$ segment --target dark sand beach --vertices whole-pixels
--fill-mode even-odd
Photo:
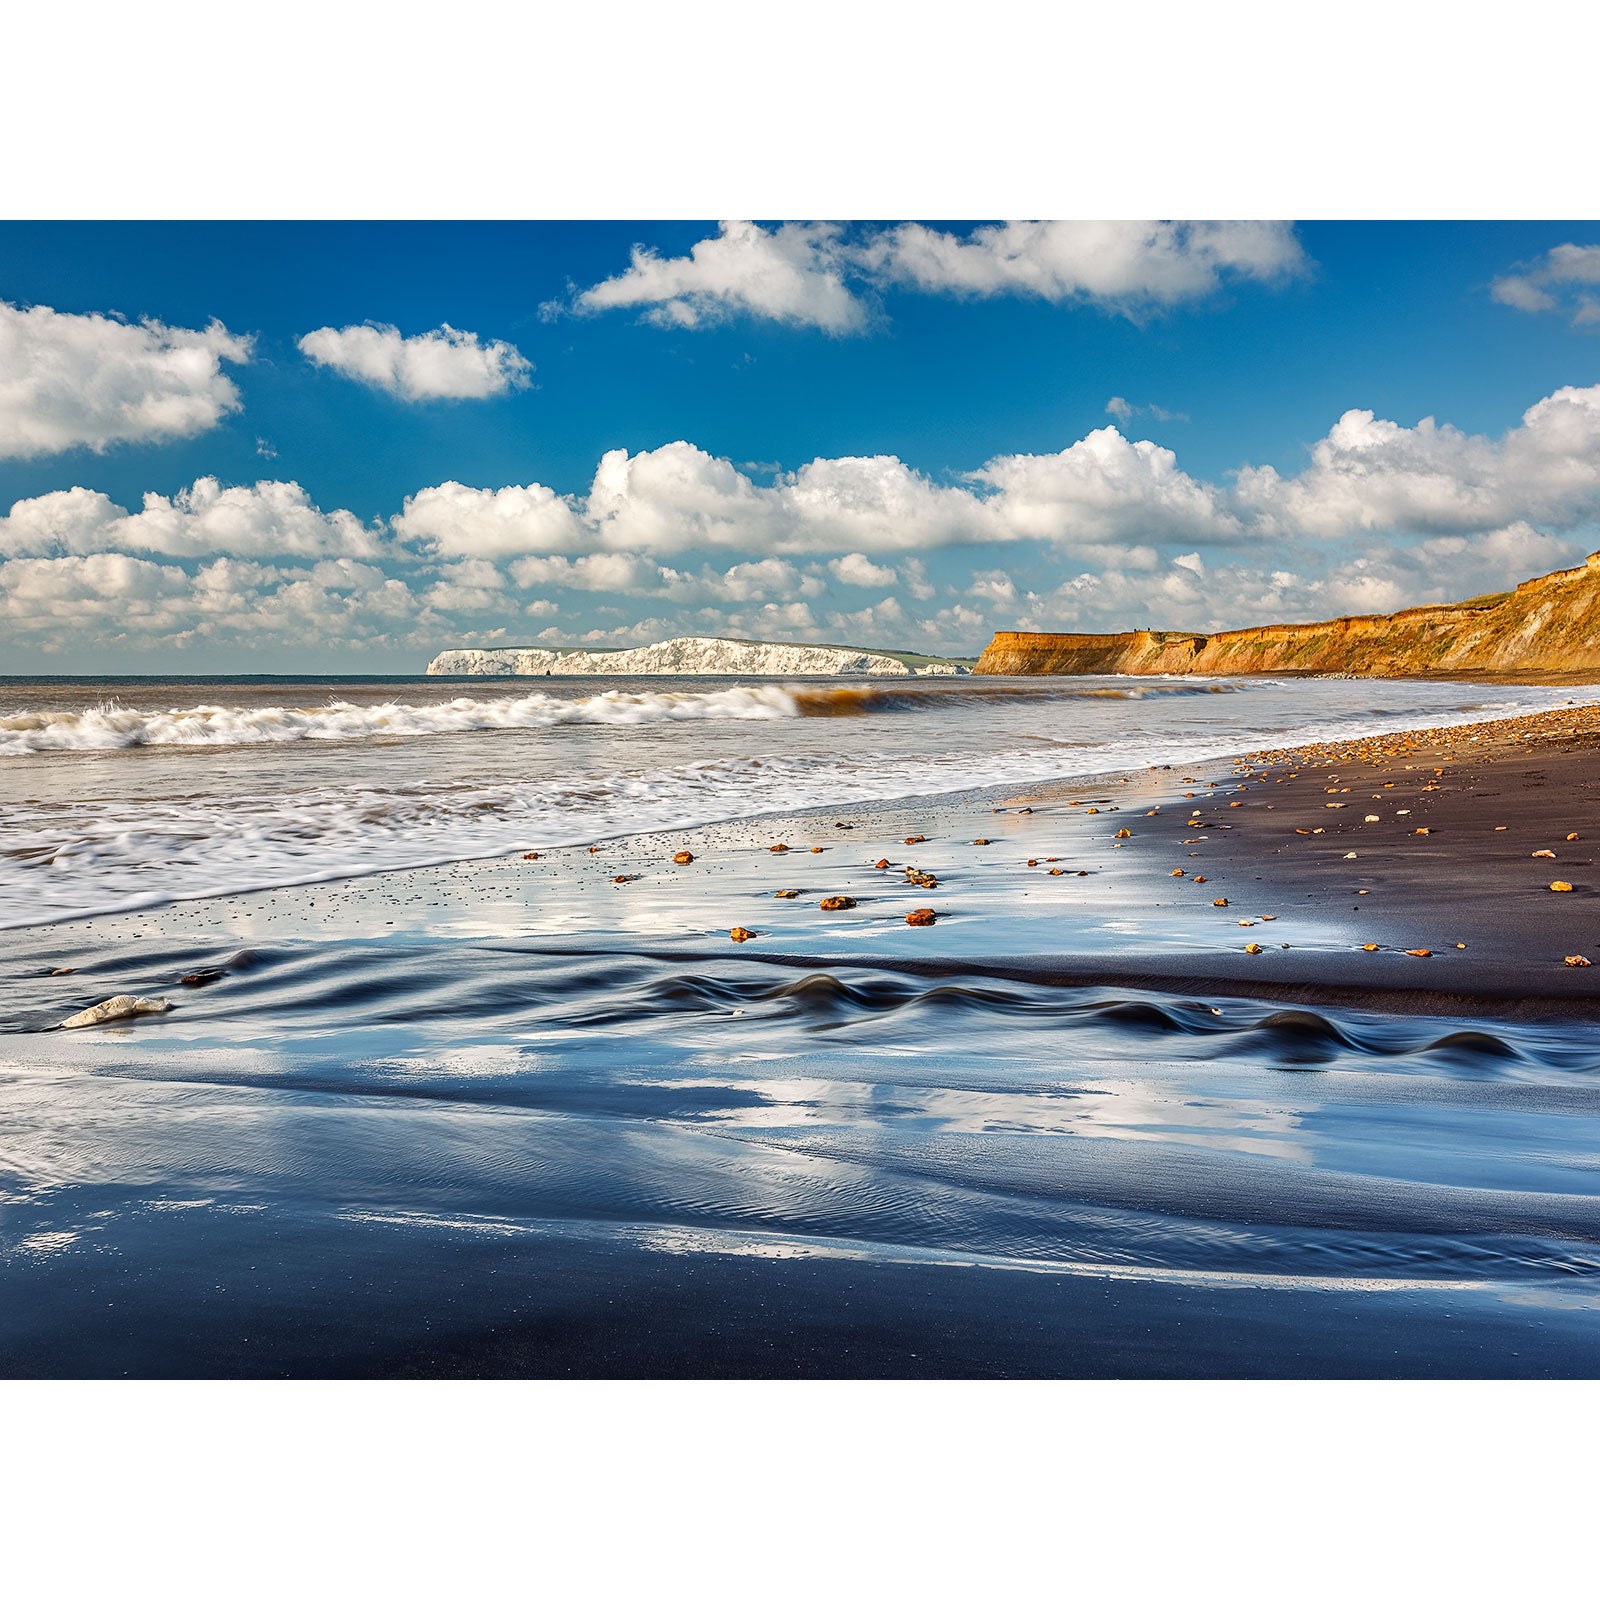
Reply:
[[[1600,717],[1570,707],[1540,716],[1060,784],[804,813],[152,908],[14,932],[5,960],[9,1314],[0,1333],[0,1369],[11,1375],[942,1376],[1592,1376],[1600,1374],[1600,929],[1593,912]],[[171,1000],[168,1014],[69,1034],[55,1024],[115,991]]]

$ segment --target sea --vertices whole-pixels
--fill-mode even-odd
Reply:
[[[778,835],[821,857],[879,816],[928,831],[1020,792],[1202,768],[1244,751],[1501,717],[1600,698],[1600,689],[1332,679],[497,679],[255,678],[0,679],[0,1272],[0,1376],[1600,1376],[1600,1025],[1297,1006],[1182,987],[1074,982],[1068,954],[1051,970],[1052,917],[992,878],[980,932],[917,961],[869,928],[733,947],[728,922],[760,909],[744,863]],[[173,1011],[112,1028],[60,1031],[62,1017],[117,992],[173,997]],[[625,899],[635,866],[693,837],[707,876]],[[1110,910],[1073,937],[1130,947],[1168,934]]]
[[[0,930],[218,894],[316,882],[727,821],[1220,759],[1237,751],[1410,727],[1472,722],[1595,697],[1597,690],[1329,679],[1082,678],[1028,681],[951,678],[761,682],[709,679],[270,678],[0,679],[0,789],[5,827],[0,853]]]

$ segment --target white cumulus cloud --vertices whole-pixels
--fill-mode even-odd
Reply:
[[[156,443],[195,436],[212,428],[242,405],[236,385],[222,372],[222,364],[248,362],[253,342],[214,321],[203,329],[172,327],[152,319],[133,324],[107,315],[63,313],[46,306],[21,307],[0,300],[0,457],[29,458],[85,447],[99,452],[124,443]]]
[[[1569,243],[1555,246],[1543,256],[1491,281],[1490,295],[1498,302],[1529,313],[1562,311],[1576,327],[1600,321],[1600,246],[1581,246]]]
[[[572,304],[579,313],[620,308],[643,308],[648,319],[663,326],[693,327],[741,313],[836,334],[856,332],[866,324],[865,308],[846,285],[840,228],[826,223],[785,223],[770,232],[751,222],[723,222],[717,236],[697,242],[686,257],[665,258],[636,245],[627,271],[579,293]]]
[[[0,523],[0,555],[69,554],[118,550],[187,557],[223,554],[246,556],[375,556],[383,549],[381,533],[345,510],[321,511],[298,483],[266,481],[249,486],[223,487],[216,478],[204,477],[171,497],[147,492],[140,511],[130,512],[102,493],[77,487],[16,502]]]
[[[386,524],[318,506],[297,482],[230,486],[208,477],[173,495],[149,494],[133,509],[81,484],[18,501],[0,521],[0,633],[32,651],[58,636],[106,646],[205,643],[284,652],[305,646],[422,650],[511,628],[522,639],[529,616],[610,639],[648,628],[642,602],[681,631],[823,638],[870,632],[878,643],[982,644],[983,626],[1216,628],[1402,607],[1497,589],[1581,558],[1600,523],[1600,387],[1557,389],[1499,435],[1474,435],[1430,418],[1412,425],[1350,410],[1316,444],[1299,472],[1249,465],[1219,482],[1186,472],[1174,452],[1105,426],[1053,453],[999,455],[957,479],[920,472],[893,455],[822,458],[759,483],[730,461],[681,440],[642,452],[608,451],[585,492],[566,495],[539,483],[479,489],[451,481],[418,490]]]
[[[999,492],[991,504],[1011,536],[1068,541],[1102,541],[1128,538],[1232,541],[1242,537],[1243,527],[1223,489],[1182,472],[1174,453],[1147,440],[1131,441],[1108,425],[1054,455],[1015,455],[994,458],[971,476]]]
[[[584,549],[586,532],[570,501],[543,485],[509,486],[493,490],[472,488],[451,480],[408,496],[393,525],[401,539],[425,542],[443,556],[479,554],[493,556]]]
[[[1600,516],[1600,388],[1563,387],[1530,407],[1517,425],[1498,438],[1469,434],[1429,417],[1410,428],[1365,410],[1348,410],[1313,449],[1310,467],[1287,479],[1270,467],[1243,469],[1235,491],[1242,511],[1259,515],[1280,532],[1335,536],[1361,530],[1401,529],[1425,533],[1487,532],[1518,520],[1568,527]]]
[[[1054,302],[1087,301],[1122,310],[1158,308],[1205,297],[1233,278],[1273,283],[1304,272],[1309,264],[1290,224],[1275,222],[1154,222],[1016,221],[981,227],[964,236],[908,222],[886,230],[864,248],[863,259],[879,276],[927,291],[977,297],[1004,294],[1025,295]]]
[[[497,340],[481,343],[477,333],[458,330],[447,324],[425,333],[405,337],[392,325],[369,323],[338,328],[324,327],[309,332],[298,341],[298,348],[311,362],[407,401],[491,398],[528,385],[532,365],[512,344]]]
[[[869,293],[891,284],[916,291],[970,297],[1021,295],[1059,303],[1082,302],[1138,316],[1206,297],[1233,281],[1276,283],[1305,273],[1311,265],[1290,224],[1279,222],[1115,222],[1025,221],[982,226],[962,235],[914,223],[852,230],[825,222],[785,223],[771,230],[741,220],[722,223],[718,235],[697,242],[686,256],[665,258],[636,245],[628,270],[574,295],[572,309],[582,314],[629,307],[660,326],[693,328],[744,315],[840,334],[862,332],[871,324]]]
[[[881,587],[894,584],[898,579],[894,567],[875,564],[860,552],[853,552],[828,562],[828,569],[840,582],[861,587]]]

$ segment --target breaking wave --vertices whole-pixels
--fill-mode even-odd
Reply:
[[[0,754],[118,749],[145,746],[227,746],[410,737],[501,729],[532,729],[566,724],[625,725],[694,720],[769,720],[802,716],[793,693],[777,686],[736,687],[707,692],[611,690],[576,700],[540,693],[512,698],[462,698],[418,705],[398,701],[365,706],[337,700],[320,706],[233,707],[209,704],[162,710],[130,708],[111,703],[85,711],[31,712],[0,717]]]
[[[1273,680],[1262,680],[1257,684],[1228,681],[1153,681],[1127,686],[1109,686],[1099,681],[1090,686],[1065,687],[1058,679],[1026,684],[1000,681],[981,687],[964,683],[960,688],[941,688],[932,694],[924,687],[869,685],[861,684],[795,687],[787,691],[796,704],[796,715],[808,717],[867,715],[875,712],[947,708],[962,705],[1027,702],[1068,702],[1076,700],[1121,700],[1134,701],[1236,693],[1254,687],[1275,687]]]
[[[154,710],[108,702],[86,710],[24,711],[0,716],[0,755],[158,747],[222,747],[424,737],[441,734],[578,725],[625,726],[698,721],[763,721],[935,709],[993,700],[1138,699],[1236,692],[1245,685],[1222,682],[1204,684],[1157,682],[1130,687],[997,686],[943,691],[875,686],[739,685],[710,691],[613,689],[576,699],[540,692],[517,696],[461,697],[436,702],[359,704],[337,699],[320,705],[230,706],[216,703]]]

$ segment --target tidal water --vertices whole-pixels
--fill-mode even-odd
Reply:
[[[714,679],[420,679],[410,680],[0,680],[0,929],[250,889],[311,882],[840,804],[861,804],[1207,760],[1262,746],[1400,727],[1466,722],[1600,696],[1600,689],[1383,682],[1089,678],[1042,680],[949,679],[740,683]]]
[[[1051,903],[1008,901],[999,873],[952,892],[975,907],[936,947],[830,928],[793,944],[662,937],[600,864],[586,890],[562,849],[672,827],[805,812],[814,835],[916,794],[920,832],[971,835],[950,794],[1170,763],[1193,772],[1223,753],[1320,733],[1472,720],[1594,693],[1407,684],[1071,685],[607,685],[473,685],[136,685],[6,688],[10,734],[102,739],[2,756],[10,933],[0,957],[0,1373],[16,1376],[1600,1376],[1600,1023],[1375,1009],[1082,980],[1083,943],[1159,943],[1159,924],[1081,918],[1050,958]],[[133,1024],[63,1033],[61,1017],[116,992],[173,997],[174,1011]],[[539,848],[515,917],[491,900],[490,865],[399,869]],[[707,835],[703,897],[755,905],[726,837]],[[1083,880],[1084,918],[1119,880]]]
[[[1328,1375],[1595,1374],[1600,1364],[1600,1026],[1392,1016],[873,967],[476,948],[400,951],[345,945],[265,953],[226,971],[227,999],[208,1019],[64,1037],[11,1035],[2,1051],[7,1311],[0,1328],[0,1369],[13,1374]],[[140,951],[108,978],[141,989],[165,956]]]

